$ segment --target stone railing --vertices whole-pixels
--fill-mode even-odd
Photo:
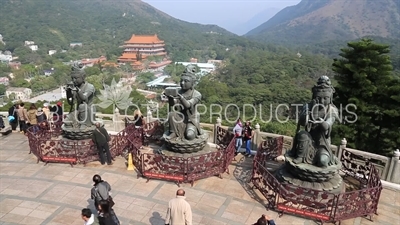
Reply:
[[[366,160],[373,164],[377,170],[382,180],[398,184],[400,184],[400,154],[399,150],[395,150],[393,157],[388,157],[375,154],[354,149],[347,148],[346,146],[347,142],[345,137],[339,145],[331,145],[331,150],[337,157],[341,156],[344,149],[359,157],[360,162]],[[261,131],[259,123],[254,126],[254,136],[252,139],[252,149],[257,149],[263,141],[279,137],[283,137],[283,147],[282,154],[284,154],[292,147],[293,137],[270,133]],[[108,114],[96,113],[96,117],[103,120],[106,129],[113,133],[117,133],[121,131],[125,128],[125,118],[127,117],[133,120],[133,115],[121,115],[118,109],[116,109],[114,114]],[[216,143],[216,137],[217,133],[216,130],[218,126],[228,130],[232,130],[232,127],[224,126],[221,125],[221,119],[218,118],[215,124],[200,123],[202,128],[209,132],[210,142]],[[158,119],[152,117],[151,113],[146,115],[145,120],[148,123]],[[6,117],[9,112],[0,112],[0,116]],[[3,119],[7,123],[7,119]]]

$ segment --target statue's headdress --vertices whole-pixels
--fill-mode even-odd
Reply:
[[[75,62],[72,66],[71,69],[71,75],[74,74],[78,74],[84,77],[85,74],[84,69],[84,65],[80,63]]]
[[[196,76],[196,72],[197,70],[195,65],[190,64],[190,65],[187,66],[181,76],[187,76],[191,78],[192,78],[193,81],[196,81],[197,77]]]
[[[329,77],[325,76],[321,76],[318,80],[316,85],[314,85],[313,89],[312,87],[313,99],[315,98],[317,93],[323,92],[327,92],[330,93],[331,97],[333,97],[333,93],[335,93],[335,90],[330,81]]]

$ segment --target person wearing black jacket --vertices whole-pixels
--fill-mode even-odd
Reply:
[[[105,163],[105,157],[105,153],[107,158],[107,163],[108,165],[112,165],[111,158],[112,160],[108,142],[111,140],[111,139],[107,131],[104,127],[101,126],[99,122],[95,122],[96,128],[93,133],[92,140],[95,145],[96,145],[99,152],[100,160],[102,165],[106,164]]]
[[[19,108],[18,104],[14,104],[11,108],[9,108],[8,112],[8,116],[13,116],[14,118],[13,120],[9,121],[9,123],[11,127],[13,132],[16,132],[16,129],[18,125],[18,106]]]
[[[53,122],[57,122],[61,123],[63,120],[63,113],[62,102],[57,102],[57,104],[56,105],[51,107],[50,110],[51,113],[52,111],[53,121]]]

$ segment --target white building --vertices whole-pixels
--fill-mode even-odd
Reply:
[[[36,43],[33,41],[25,41],[25,46],[35,45],[34,44]]]
[[[84,45],[80,42],[72,42],[71,44],[70,42],[70,47],[81,47]]]
[[[50,56],[58,52],[56,51],[58,50],[49,50],[48,53]]]
[[[13,58],[12,55],[8,54],[7,55],[5,51],[4,53],[0,51],[0,62],[3,62],[10,63],[8,62],[12,61]]]
[[[36,45],[29,45],[31,46],[27,46],[33,51],[37,51],[38,50],[38,46]]]
[[[32,90],[29,88],[11,87],[6,90],[6,95],[9,99],[11,94],[11,98],[14,93],[14,96],[12,100],[23,100],[21,101],[29,100],[32,93]]]
[[[186,67],[187,66],[191,64],[191,65],[195,65],[200,68],[199,74],[204,75],[213,72],[216,68],[216,66],[214,64],[210,63],[201,63],[185,62],[177,62],[174,64],[181,64]]]

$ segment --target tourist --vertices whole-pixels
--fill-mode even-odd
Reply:
[[[98,216],[99,224],[102,225],[119,225],[120,223],[115,213],[110,206],[110,204],[108,201],[104,200],[100,200],[98,205],[99,213],[99,218]]]
[[[45,122],[46,122],[47,118],[44,112],[43,113],[43,109],[39,107],[37,110],[37,112],[36,116],[37,122],[39,125]]]
[[[19,106],[18,104],[14,104],[13,106],[9,108],[8,113],[8,117],[9,123],[11,127],[13,132],[16,132],[16,128],[17,128],[19,122],[18,119],[18,110]]]
[[[173,199],[169,201],[167,213],[165,223],[167,225],[191,225],[192,223],[192,212],[190,204],[185,200],[185,191],[182,189],[178,189],[176,193],[176,198]]]
[[[83,208],[81,212],[81,216],[84,221],[84,225],[99,225],[99,222],[97,217],[93,214],[89,208]]]
[[[101,126],[99,122],[95,123],[96,128],[93,132],[92,139],[93,143],[97,146],[97,148],[100,158],[101,164],[104,165],[105,163],[105,154],[107,158],[107,163],[108,165],[112,165],[112,159],[108,143],[111,139],[107,131],[104,127]]]
[[[61,123],[63,120],[63,113],[62,102],[59,101],[55,106],[51,107],[50,112],[52,113],[53,121],[53,122],[57,123]]]
[[[239,118],[236,123],[235,128],[234,126],[233,130],[235,141],[235,146],[236,150],[235,153],[235,157],[240,151],[240,149],[243,143],[242,135],[243,131],[242,122],[241,124],[241,119]]]
[[[258,221],[254,224],[252,225],[276,225],[273,219],[272,219],[268,216],[264,214],[257,220]]]
[[[92,189],[91,190],[91,199],[95,200],[94,201],[95,208],[98,209],[99,203],[102,200],[106,200],[112,202],[111,208],[113,205],[113,200],[109,192],[111,191],[111,187],[109,183],[103,180],[102,179],[100,175],[96,174],[97,175],[94,175],[92,181],[93,179],[94,184]]]
[[[46,116],[47,120],[50,120],[50,114],[49,103],[44,103],[43,107],[43,111]]]
[[[139,128],[142,127],[145,123],[144,118],[140,110],[141,109],[138,109],[134,111],[134,118],[135,124],[135,128]]]
[[[32,103],[27,113],[29,122],[28,125],[28,127],[33,127],[32,130],[35,133],[38,129],[37,114],[37,109],[34,103]]]
[[[5,128],[4,120],[3,119],[1,115],[0,118],[0,130],[4,128]]]
[[[250,157],[251,155],[251,142],[253,134],[253,129],[252,129],[250,121],[246,121],[245,125],[243,129],[243,142],[245,143],[246,151],[245,156]]]
[[[31,122],[29,121],[27,111],[24,107],[25,104],[24,103],[20,103],[18,110],[18,117],[20,129],[20,133],[26,133],[27,125],[27,124]]]

